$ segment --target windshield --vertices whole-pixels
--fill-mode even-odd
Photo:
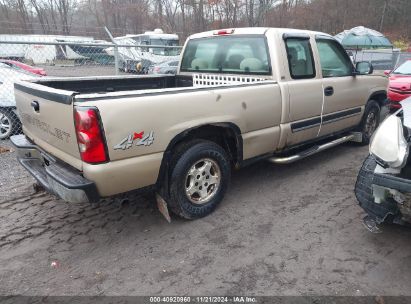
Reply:
[[[401,65],[396,69],[394,70],[393,74],[410,75],[411,75],[411,60],[409,60],[407,61]]]
[[[152,48],[152,53],[157,55],[172,56],[177,56],[181,53],[179,48]],[[179,41],[175,39],[165,39],[158,38],[154,39],[150,39],[150,45],[156,45],[173,46],[177,46],[179,45]]]
[[[271,70],[266,42],[264,36],[230,36],[221,36],[217,37],[203,38],[190,40],[187,45],[183,57],[181,71],[190,72],[202,72],[248,74],[269,75]]]

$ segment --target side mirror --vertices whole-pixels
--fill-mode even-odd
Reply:
[[[361,75],[365,75],[372,74],[374,69],[373,68],[372,64],[369,62],[357,62],[356,65],[356,73],[354,74]]]
[[[391,70],[386,70],[385,69],[384,74],[388,76],[389,74],[390,76]]]

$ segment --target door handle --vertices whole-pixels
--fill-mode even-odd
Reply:
[[[31,106],[35,112],[39,112],[40,106],[38,102],[36,101],[32,101],[31,104]]]
[[[327,87],[324,89],[324,95],[327,96],[332,96],[334,93],[334,88],[331,86]]]

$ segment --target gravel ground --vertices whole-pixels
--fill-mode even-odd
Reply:
[[[169,225],[155,209],[151,195],[125,205],[101,205],[67,204],[43,192],[34,193],[31,186],[33,179],[18,166],[13,152],[1,153],[0,240],[0,294],[49,295],[153,295],[158,294],[181,295],[234,295],[238,294],[261,295],[411,295],[411,230],[400,226],[383,226],[383,234],[370,234],[362,225],[363,211],[357,204],[353,191],[356,176],[363,160],[367,154],[367,149],[346,144],[288,166],[278,166],[261,162],[234,173],[231,186],[221,206],[209,217],[194,221],[186,221],[174,217]]]
[[[0,202],[13,199],[17,197],[28,195],[32,192],[32,184],[34,183],[34,179],[32,179],[22,166],[19,165],[16,159],[16,156],[9,140],[0,141],[0,147],[2,147],[10,150],[11,152],[0,153]],[[1,231],[0,235],[2,235]]]

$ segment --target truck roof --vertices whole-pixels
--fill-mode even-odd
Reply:
[[[248,34],[257,35],[261,35],[265,34],[268,30],[277,32],[281,34],[284,33],[301,33],[313,35],[319,34],[322,35],[332,37],[331,35],[321,32],[312,31],[308,30],[293,29],[289,28],[280,28],[260,27],[247,27],[243,28],[231,28],[235,31],[231,35],[244,35]],[[210,37],[216,35],[214,34],[220,30],[211,30],[213,31],[208,31],[194,34],[189,37],[190,39]],[[230,28],[225,30],[232,30]]]

